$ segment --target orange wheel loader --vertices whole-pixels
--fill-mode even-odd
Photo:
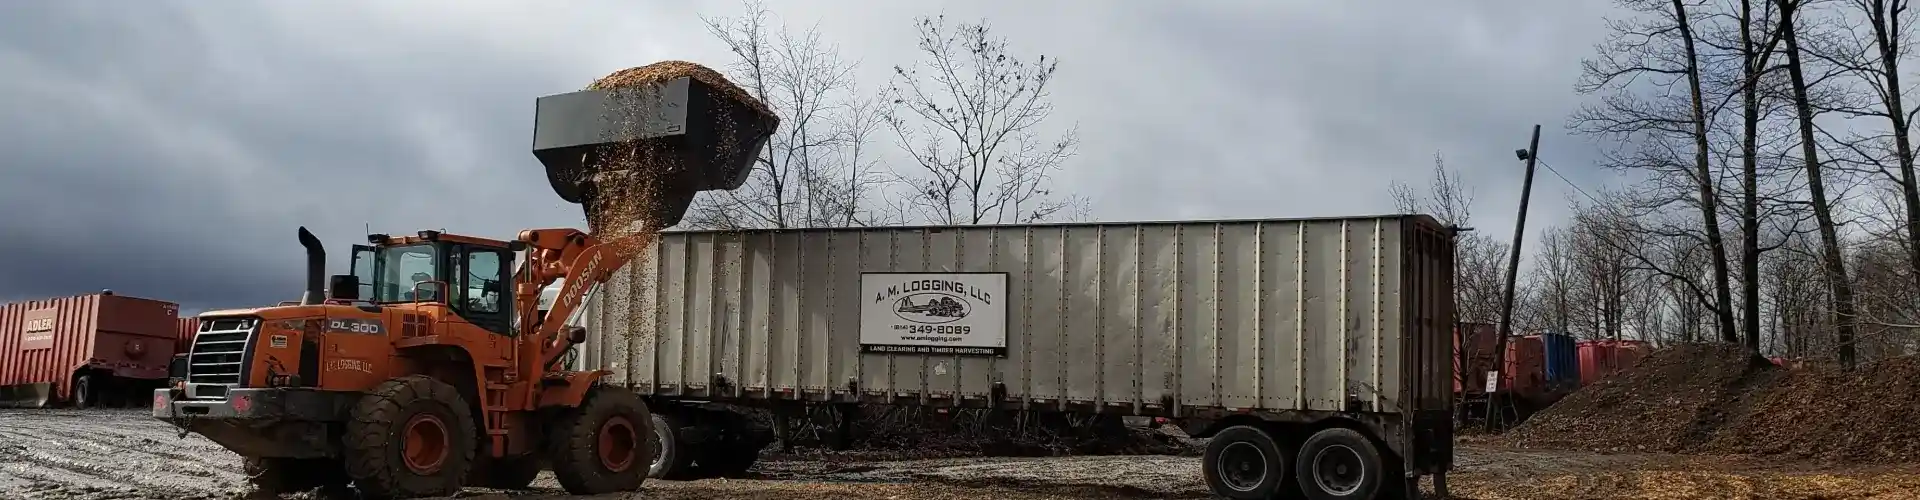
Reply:
[[[532,229],[506,241],[423,230],[411,236],[368,235],[368,245],[354,245],[351,273],[325,278],[325,250],[304,226],[297,235],[308,256],[303,300],[274,307],[203,312],[191,349],[174,363],[173,384],[153,394],[152,415],[241,454],[247,474],[261,493],[354,488],[366,499],[452,495],[465,486],[523,489],[546,467],[571,494],[596,494],[636,490],[648,475],[652,415],[634,392],[598,382],[609,371],[565,371],[557,362],[585,333],[566,324],[587,296],[647,243],[644,231],[603,239],[575,229]],[[557,195],[592,212],[597,205],[622,202],[600,199],[601,183],[613,176],[643,177],[660,182],[649,231],[676,224],[698,191],[739,188],[778,121],[698,80],[682,77],[656,85],[613,91],[585,91],[537,98],[533,149]],[[544,314],[536,306],[543,288],[564,278],[559,294]]]

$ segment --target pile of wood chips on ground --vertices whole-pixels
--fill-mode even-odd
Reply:
[[[1788,373],[1782,383],[1759,399],[1737,424],[1727,427],[1705,446],[1704,451],[1718,453],[1776,455],[1847,462],[1892,464],[1920,461],[1920,397],[1920,359],[1907,357],[1882,360],[1847,372],[1829,366],[1815,365]]]
[[[1661,349],[1637,366],[1576,392],[1493,442],[1520,447],[1618,451],[1779,456],[1852,463],[1897,464],[1920,460],[1920,412],[1920,358],[1907,357],[1882,360],[1849,372],[1821,364],[1788,371],[1746,354],[1740,347],[1729,344],[1697,344]]]
[[[1495,441],[1516,446],[1527,447],[1646,452],[1686,452],[1706,443],[1720,427],[1740,418],[1755,398],[1771,388],[1784,372],[1770,364],[1747,355],[1739,346],[1730,344],[1684,344],[1660,349],[1637,365],[1574,392],[1551,407],[1536,414],[1520,426]]]

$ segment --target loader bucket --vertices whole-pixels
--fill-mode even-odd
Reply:
[[[48,405],[53,391],[50,383],[34,383],[0,387],[0,407],[9,408],[40,408]]]
[[[533,153],[544,164],[551,186],[562,199],[594,210],[596,185],[616,176],[641,177],[660,183],[661,227],[677,224],[698,191],[736,189],[745,182],[757,156],[778,124],[778,119],[697,79],[680,77],[657,84],[606,90],[588,90],[537,98]],[[637,156],[645,161],[629,161]]]

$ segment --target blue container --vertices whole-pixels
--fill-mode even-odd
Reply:
[[[1580,376],[1576,340],[1568,335],[1556,333],[1545,333],[1541,335],[1544,351],[1544,368],[1547,385],[1553,389],[1572,389],[1579,385]]]

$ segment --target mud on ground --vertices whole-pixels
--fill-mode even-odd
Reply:
[[[876,460],[848,457],[774,458],[755,468],[756,479],[648,482],[644,492],[630,498],[673,500],[720,499],[1076,499],[1207,498],[1197,457],[1123,456],[909,460]],[[1920,489],[1920,467],[1845,468],[1779,460],[1509,449],[1470,439],[1459,447],[1451,486],[1460,499],[1756,498],[1760,499],[1915,498]],[[134,410],[0,410],[0,498],[38,500],[238,499],[247,493],[237,457],[196,436],[179,439],[171,428]],[[549,477],[542,477],[534,491],[511,493],[473,489],[459,498],[531,500],[583,499],[565,495]]]

